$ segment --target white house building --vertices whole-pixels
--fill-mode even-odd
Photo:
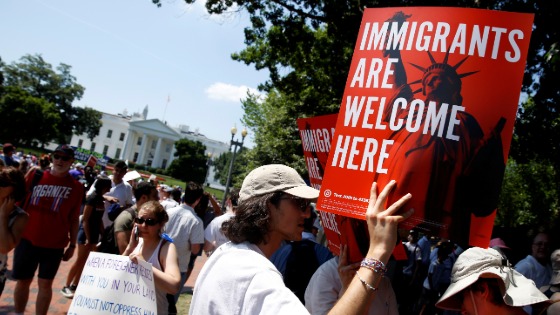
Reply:
[[[91,141],[86,134],[78,135],[73,135],[69,144],[76,147],[86,149],[103,154],[111,158],[126,161],[131,161],[135,163],[152,167],[166,169],[175,158],[175,142],[184,138],[194,141],[198,141],[206,146],[206,156],[216,157],[229,150],[229,143],[213,140],[199,133],[190,131],[188,126],[183,125],[173,128],[158,119],[147,119],[148,107],[147,105],[141,113],[134,113],[130,115],[125,111],[121,114],[114,115],[102,112],[102,125],[98,135]],[[207,180],[210,185],[219,188],[224,187],[214,180],[214,170],[211,166]],[[58,144],[53,143],[48,146],[49,150],[54,150]]]

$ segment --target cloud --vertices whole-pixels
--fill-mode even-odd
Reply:
[[[209,99],[238,103],[242,99],[246,99],[248,90],[251,94],[262,95],[257,89],[248,87],[243,85],[241,86],[236,86],[220,82],[216,82],[206,89],[205,92]]]

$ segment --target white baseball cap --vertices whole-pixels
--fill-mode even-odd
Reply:
[[[302,177],[298,174],[296,170],[288,166],[280,164],[269,164],[257,168],[250,172],[244,179],[239,195],[239,203],[251,197],[279,191],[284,192],[294,196],[306,199],[316,199],[319,195],[319,190],[309,186],[305,182]]]

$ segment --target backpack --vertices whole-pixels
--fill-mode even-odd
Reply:
[[[290,242],[288,246],[292,246],[292,250],[288,256],[286,264],[286,269],[284,277],[284,283],[299,299],[304,304],[304,294],[311,278],[320,265],[319,261],[316,255],[315,246],[315,242],[308,240]]]
[[[120,252],[115,237],[114,224],[114,220],[109,226],[104,229],[100,244],[98,247],[98,251],[103,253],[116,254],[120,254]],[[131,208],[128,208],[121,211],[127,211],[131,213],[134,218],[135,214],[135,210]]]
[[[44,172],[41,168],[36,168],[33,172],[33,177],[31,183],[29,187],[26,187],[26,191],[27,191],[22,200],[17,200],[17,204],[18,206],[19,204],[22,209],[28,208],[27,207],[31,198],[34,187],[38,184],[41,179],[42,179]]]
[[[113,203],[108,207],[107,212],[109,220],[113,222],[118,216],[118,215],[126,208],[119,205],[121,204],[117,203]]]

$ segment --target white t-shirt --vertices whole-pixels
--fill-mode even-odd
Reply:
[[[514,269],[523,275],[527,278],[534,281],[537,288],[544,286],[549,284],[552,273],[552,269],[551,265],[547,264],[546,266],[538,262],[531,254],[522,259],[515,265]]]
[[[341,296],[342,283],[338,273],[338,256],[336,256],[326,262],[319,267],[310,280],[304,296],[306,309],[313,315],[327,314]],[[395,294],[391,284],[388,278],[383,277],[379,284],[377,294],[370,307],[368,314],[373,315],[383,314],[390,315],[398,315],[398,307]]]
[[[166,211],[170,209],[179,206],[179,203],[171,198],[168,198],[161,201],[160,202],[160,203]]]
[[[209,223],[204,232],[204,236],[205,240],[211,243],[215,243],[215,246],[218,247],[223,244],[230,240],[222,233],[221,229],[223,222],[228,220],[234,216],[234,213],[228,212],[224,214],[215,218]]]
[[[308,313],[304,306],[294,294],[285,286],[281,275],[272,263],[264,255],[256,245],[246,242],[238,244],[228,242],[219,247],[205,263],[197,278],[191,303],[189,314],[195,315],[202,314],[227,314],[238,315],[269,314],[273,315],[282,314],[296,315]]]
[[[185,272],[187,271],[191,253],[191,244],[204,244],[204,231],[202,219],[199,218],[191,207],[185,204],[182,204],[174,208],[167,210],[169,219],[165,227],[165,231],[172,239],[177,251],[178,261],[180,272]]]

